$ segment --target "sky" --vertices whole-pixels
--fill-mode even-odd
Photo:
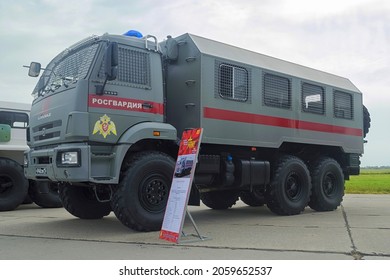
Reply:
[[[31,93],[38,79],[27,76],[28,69],[22,67],[33,61],[40,62],[43,66],[48,64],[53,57],[74,43],[88,36],[106,33],[122,34],[131,29],[137,30],[145,35],[150,34],[156,36],[161,42],[167,35],[178,36],[187,32],[338,75],[350,79],[363,94],[363,102],[369,110],[372,120],[370,131],[366,138],[365,151],[361,161],[363,166],[390,166],[390,23],[390,1],[384,0],[222,0],[197,1],[193,0],[117,0],[113,1],[95,0],[0,0],[0,100],[32,103]]]

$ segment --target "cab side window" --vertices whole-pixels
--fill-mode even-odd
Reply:
[[[11,128],[25,128],[27,127],[29,122],[29,118],[27,114],[25,113],[14,112],[4,111],[0,111],[0,124],[6,124],[11,126]]]

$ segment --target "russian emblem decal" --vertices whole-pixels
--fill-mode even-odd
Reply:
[[[101,135],[105,138],[112,133],[112,134],[117,135],[115,123],[105,114],[95,123],[94,127],[93,134],[99,133]]]

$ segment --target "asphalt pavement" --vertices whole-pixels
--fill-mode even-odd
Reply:
[[[128,229],[118,221],[113,213],[100,220],[81,220],[72,216],[64,208],[50,209],[43,209],[33,204],[23,205],[14,211],[0,212],[0,260],[157,260],[161,259],[206,260],[350,260],[358,259],[369,260],[390,260],[390,195],[346,195],[341,207],[331,212],[316,212],[307,207],[301,215],[291,216],[278,216],[269,211],[267,207],[249,207],[239,201],[232,209],[219,211],[208,209],[205,205],[188,208],[201,234],[207,237],[204,241],[191,236],[182,238],[180,244],[175,244],[159,239],[159,232],[138,232]],[[188,217],[183,227],[186,234],[196,233]]]

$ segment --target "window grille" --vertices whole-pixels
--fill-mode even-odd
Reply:
[[[132,49],[127,48],[119,47],[118,52],[119,59],[118,64],[118,72],[117,77],[115,81],[120,82],[128,83],[138,87],[151,88],[150,60],[149,53]],[[101,78],[105,77],[104,72],[104,67],[105,61],[103,61],[102,66],[99,73],[99,77]]]
[[[334,116],[337,118],[349,119],[353,119],[353,99],[351,94],[344,92],[336,90],[335,90],[333,95],[334,97]]]
[[[265,73],[263,77],[263,100],[264,104],[268,106],[282,108],[287,109],[291,108],[291,83],[290,79],[272,74]]]
[[[224,63],[219,64],[218,72],[219,96],[223,98],[232,100],[241,101],[247,101],[249,94],[248,72],[246,68]]]
[[[312,84],[307,83],[303,83],[302,86],[302,111],[312,113],[320,114],[324,114],[325,112],[325,101],[324,88],[320,86]]]

